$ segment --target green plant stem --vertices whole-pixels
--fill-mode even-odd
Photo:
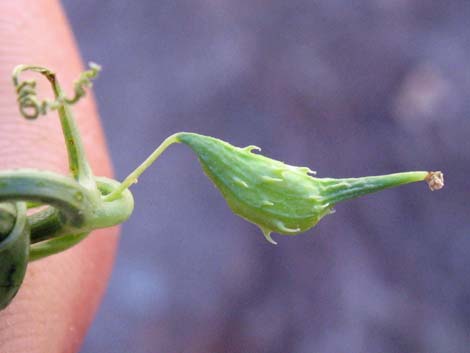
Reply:
[[[59,115],[69,159],[69,168],[74,178],[82,185],[89,190],[96,192],[97,188],[91,168],[87,159],[83,144],[70,107],[66,104],[62,104],[58,110]],[[57,83],[53,86],[57,98],[59,99],[64,97],[62,90]]]
[[[179,143],[178,136],[181,133],[177,133],[172,135],[165,139],[149,157],[130,174],[126,177],[119,187],[109,194],[104,197],[104,201],[113,201],[121,195],[123,191],[127,189],[133,184],[137,182],[140,175],[161,155],[168,147],[174,143]]]
[[[46,233],[48,237],[60,236],[70,231],[71,229],[82,228],[92,216],[91,210],[93,209],[95,203],[91,196],[89,191],[72,179],[55,173],[35,170],[25,170],[20,170],[0,172],[0,202],[7,201],[28,201],[39,202],[51,206],[28,217],[32,231],[31,238],[33,242],[37,241],[35,237],[42,239]]]
[[[16,207],[11,203],[0,203],[0,242],[8,235],[13,228],[15,223],[16,215],[17,217],[16,211]]]
[[[35,261],[51,255],[53,255],[66,250],[72,247],[77,244],[85,238],[88,234],[88,232],[66,235],[56,238],[30,245],[29,261]]]

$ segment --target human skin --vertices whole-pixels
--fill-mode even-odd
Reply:
[[[54,112],[35,121],[27,121],[20,116],[11,80],[11,71],[17,64],[32,64],[48,67],[55,71],[63,87],[70,93],[73,80],[78,77],[83,68],[69,25],[59,2],[54,0],[16,0],[14,1],[0,1],[0,169],[21,168],[36,168],[67,173],[68,160],[58,119]],[[18,294],[9,306],[0,313],[0,352],[5,353],[27,352],[62,353],[77,352],[100,301],[110,273],[117,242],[117,227],[94,232],[80,244],[65,252],[31,263],[28,268],[25,280]],[[94,175],[111,176],[112,172],[99,119],[91,96],[73,108]],[[38,92],[50,98],[52,94],[45,82]]]

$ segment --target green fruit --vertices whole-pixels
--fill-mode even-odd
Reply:
[[[233,212],[259,227],[269,242],[276,244],[270,236],[271,232],[288,235],[294,235],[305,231],[316,225],[324,216],[333,213],[333,207],[337,202],[398,185],[424,180],[431,175],[427,172],[411,172],[360,178],[339,179],[311,177],[315,173],[308,168],[291,166],[252,152],[258,148],[254,146],[239,148],[218,139],[191,133],[178,133],[177,140],[189,146],[197,155],[204,171],[221,192]]]

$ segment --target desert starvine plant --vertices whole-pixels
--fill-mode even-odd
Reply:
[[[20,169],[0,171],[0,309],[5,308],[16,294],[23,280],[28,262],[40,259],[68,249],[79,242],[95,229],[108,227],[122,223],[130,216],[133,210],[134,200],[129,188],[166,148],[175,143],[182,143],[190,147],[198,157],[204,171],[220,191],[234,213],[257,225],[269,242],[276,244],[271,237],[272,232],[288,235],[294,235],[308,230],[326,215],[332,213],[334,205],[341,201],[353,198],[384,189],[418,181],[426,181],[432,191],[443,187],[443,176],[441,172],[417,171],[370,177],[339,179],[312,177],[315,173],[305,167],[296,167],[253,153],[259,147],[253,146],[238,148],[218,139],[193,133],[180,132],[169,137],[134,171],[122,182],[107,178],[94,176],[87,159],[70,107],[85,95],[85,89],[101,69],[97,64],[90,64],[90,69],[82,74],[74,86],[74,96],[67,97],[58,82],[54,73],[45,67],[20,65],[13,70],[13,81],[18,97],[20,112],[24,118],[33,120],[52,111],[58,112],[68,154],[70,176],[40,170]],[[38,100],[36,93],[36,81],[20,81],[20,73],[30,71],[41,74],[50,82],[54,95],[54,100]]]

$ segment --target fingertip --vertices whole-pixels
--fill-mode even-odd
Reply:
[[[104,291],[111,270],[117,243],[118,227],[94,232],[80,244],[65,252],[30,264],[23,284],[10,306],[0,313],[0,349],[1,353],[34,352],[76,352],[91,321]],[[70,87],[83,68],[68,24],[58,1],[41,0],[35,1],[20,0],[0,2],[0,47],[8,49],[0,53],[0,169],[27,167],[63,172],[67,171],[67,156],[59,123],[53,114],[34,121],[27,121],[19,116],[11,80],[11,71],[15,65],[23,63],[43,65],[51,68],[56,72],[64,88]],[[91,95],[73,109],[91,165],[96,175],[110,176],[112,171],[101,127]],[[46,97],[51,95],[45,82],[43,91]]]

